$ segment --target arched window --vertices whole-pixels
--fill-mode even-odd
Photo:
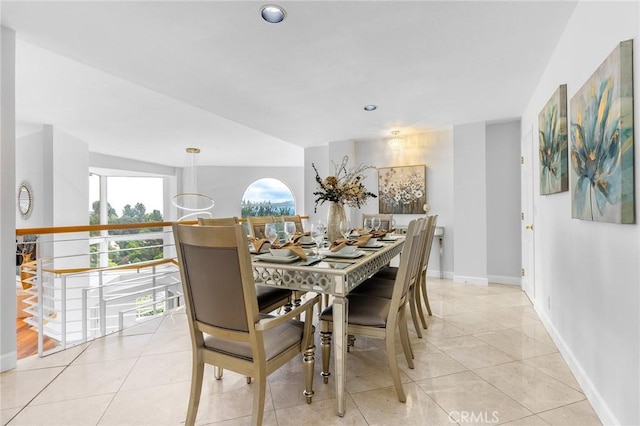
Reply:
[[[278,179],[268,178],[263,178],[252,183],[246,190],[242,198],[241,213],[241,217],[245,218],[251,216],[272,216],[295,215],[295,203],[293,195],[288,186]]]

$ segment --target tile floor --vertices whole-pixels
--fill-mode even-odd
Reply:
[[[526,295],[518,287],[494,284],[484,287],[456,284],[449,280],[429,279],[429,294],[433,313],[423,340],[412,335],[416,369],[409,370],[401,354],[398,359],[408,400],[404,404],[397,401],[380,341],[359,337],[348,359],[348,386],[347,411],[343,419],[335,416],[334,382],[324,385],[320,377],[320,350],[317,351],[315,394],[312,405],[306,405],[303,395],[302,362],[294,360],[270,377],[265,407],[264,425],[326,425],[341,424],[370,425],[442,425],[497,424],[520,425],[600,425],[600,421],[536,315]],[[12,425],[179,425],[184,423],[190,384],[190,345],[186,317],[182,310],[114,335],[40,359],[36,357],[21,360],[15,370],[0,375],[1,423]],[[234,425],[251,424],[252,387],[241,376],[226,370],[222,381],[214,381],[212,368],[207,367],[197,423]]]

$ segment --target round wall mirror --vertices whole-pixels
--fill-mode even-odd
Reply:
[[[18,201],[18,208],[23,219],[29,218],[33,208],[33,194],[31,186],[26,182],[22,182],[18,188],[17,203]]]

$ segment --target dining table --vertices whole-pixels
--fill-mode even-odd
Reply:
[[[334,376],[336,391],[336,414],[344,417],[346,406],[346,377],[348,337],[347,333],[348,317],[348,294],[361,283],[389,264],[393,258],[400,254],[404,243],[404,235],[389,235],[381,239],[372,247],[360,247],[352,254],[333,253],[328,250],[315,251],[316,255],[309,255],[305,261],[294,256],[279,258],[268,253],[260,254],[252,254],[252,263],[254,278],[257,284],[333,296],[333,330]]]

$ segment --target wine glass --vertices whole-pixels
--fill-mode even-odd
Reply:
[[[379,217],[376,217],[372,218],[372,228],[376,231],[378,231],[381,225],[381,220]]]
[[[348,239],[351,232],[350,221],[348,220],[344,220],[339,222],[339,230],[345,239]]]
[[[363,227],[366,233],[370,233],[373,228],[372,219],[370,218],[365,218],[363,223]]]
[[[325,228],[323,224],[319,223],[314,223],[311,227],[311,235],[317,246],[316,254],[320,256],[320,254],[319,250],[324,241],[325,232]]]
[[[292,242],[296,231],[296,227],[295,223],[290,221],[285,221],[284,224],[283,228],[286,238],[287,242]]]
[[[277,228],[275,223],[266,223],[265,226],[265,237],[270,241],[272,245],[279,241]]]

